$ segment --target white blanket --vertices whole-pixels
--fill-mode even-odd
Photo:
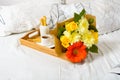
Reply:
[[[111,72],[114,68],[116,65],[120,64],[120,40],[119,36],[120,34],[120,30],[107,34],[99,36],[99,43],[98,45],[99,49],[99,53],[97,54],[89,54],[87,58],[84,63],[80,64],[81,63],[75,64],[71,63],[57,58],[53,56],[48,55],[30,48],[22,45],[20,45],[19,40],[25,33],[19,34],[15,34],[10,36],[4,37],[0,37],[0,76],[0,80],[104,80],[115,80],[120,79],[120,77],[116,74],[111,73]],[[112,75],[111,77],[109,76]]]

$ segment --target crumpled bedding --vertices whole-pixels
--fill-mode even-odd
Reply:
[[[27,33],[16,34],[12,34],[14,35],[4,37],[0,37],[0,76],[0,80],[120,80],[120,76],[116,74],[112,73],[113,69],[117,68],[116,67],[116,65],[120,65],[120,40],[119,36],[120,34],[120,30],[118,30],[107,34],[101,35],[99,37],[99,41],[98,45],[99,49],[99,53],[97,54],[88,54],[88,56],[86,60],[82,63],[73,64],[73,63],[62,60],[57,58],[53,56],[48,55],[38,51],[22,45],[20,44],[19,39]]]

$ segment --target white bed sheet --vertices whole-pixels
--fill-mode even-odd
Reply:
[[[120,34],[120,30],[107,34],[99,36],[99,45],[98,43],[99,50],[99,54],[89,54],[87,58],[84,63],[80,64],[81,63],[75,64],[71,63],[57,58],[43,53],[30,48],[19,44],[19,38],[23,36],[26,33],[19,34],[15,34],[10,36],[4,37],[0,37],[0,80],[110,80],[119,80],[120,78],[118,75],[113,74],[113,77],[110,75],[112,75],[110,72],[116,65],[120,64],[120,40],[119,36]]]

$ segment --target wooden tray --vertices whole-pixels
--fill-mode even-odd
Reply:
[[[21,44],[31,48],[37,50],[41,52],[44,52],[45,54],[49,54],[56,57],[63,59],[68,61],[68,60],[65,55],[65,53],[61,54],[57,54],[55,50],[56,49],[51,49],[47,47],[43,46],[40,45],[35,42],[40,42],[40,36],[39,32],[40,33],[38,29],[37,30],[33,30],[29,32],[23,37],[20,39],[20,42]],[[36,33],[37,31],[37,34],[32,37],[28,37],[33,33]]]
[[[71,18],[67,20],[60,23],[57,23],[55,29],[50,31],[51,32],[49,33],[54,35],[55,47],[54,49],[51,49],[44,46],[42,46],[38,44],[36,44],[36,42],[40,42],[40,33],[39,29],[33,30],[25,35],[25,36],[20,39],[21,44],[29,47],[37,50],[43,52],[47,54],[49,54],[56,57],[69,61],[65,55],[65,53],[63,53],[62,49],[63,51],[63,49],[59,39],[57,38],[57,34],[56,33],[58,32],[58,28],[62,26],[67,22],[69,22],[73,21],[73,18]],[[93,18],[94,19],[94,23],[91,24],[95,26],[96,26],[96,17],[89,14],[87,14],[86,17],[89,21],[90,18]],[[32,37],[28,37],[33,33],[36,32],[38,33]]]

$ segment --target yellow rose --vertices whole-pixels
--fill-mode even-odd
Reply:
[[[78,27],[78,25],[73,21],[71,22],[66,25],[66,30],[69,31],[73,31],[77,29]]]
[[[69,47],[69,44],[67,43],[62,43],[62,46],[65,48]]]
[[[60,40],[62,43],[63,47],[67,48],[68,46],[69,48],[70,39],[69,38],[65,36],[61,36],[60,39]]]

